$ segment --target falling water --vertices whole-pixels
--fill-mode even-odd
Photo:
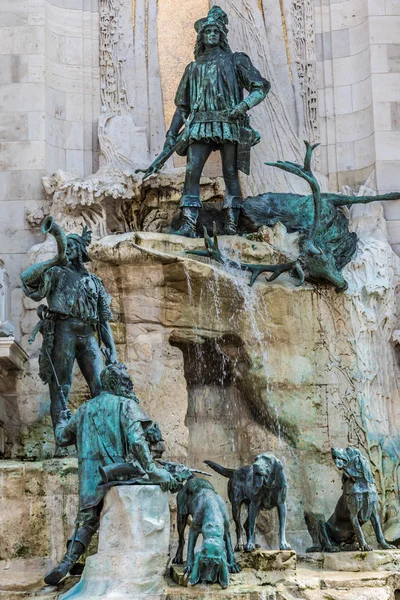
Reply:
[[[249,287],[250,274],[234,266],[230,263],[224,263],[223,270],[230,276],[236,290],[237,295],[241,298],[241,302],[235,304],[232,296],[231,313],[228,322],[233,333],[240,328],[241,321],[245,320],[246,324],[250,329],[253,339],[252,352],[258,369],[265,384],[265,391],[267,395],[271,392],[270,369],[270,364],[268,352],[268,345],[273,338],[269,333],[270,320],[264,295],[257,293],[257,286]],[[221,283],[221,272],[218,267],[214,267],[210,276],[206,283],[208,298],[213,300],[216,322],[216,328],[222,332],[226,326],[222,322],[221,295],[220,291]],[[274,407],[275,415],[274,423],[279,445],[282,446],[281,431],[278,408]],[[239,250],[234,251],[229,247],[229,259],[239,265],[241,258]]]

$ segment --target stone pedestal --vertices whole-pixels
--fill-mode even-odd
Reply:
[[[164,576],[169,558],[168,552],[169,546],[170,519],[167,493],[162,492],[159,486],[123,486],[112,488],[106,495],[100,523],[98,553],[88,558],[80,582],[69,591],[58,598],[62,600],[92,600],[100,598],[104,600],[141,599],[155,600],[159,598],[164,588]]]

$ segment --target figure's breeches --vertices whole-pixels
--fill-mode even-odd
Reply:
[[[219,150],[221,155],[222,168],[226,191],[226,197],[242,198],[242,194],[239,181],[237,162],[237,144],[230,142],[216,145],[210,142],[194,142],[189,145],[187,157],[187,163],[185,181],[180,207],[201,207],[200,192],[200,179],[206,162],[213,150]],[[228,209],[228,206],[223,207]]]
[[[92,398],[101,392],[100,374],[103,368],[103,359],[92,325],[75,318],[57,320],[55,330],[55,335],[52,358],[59,382],[62,387],[65,399],[68,400],[72,379],[75,358],[89,387]],[[59,414],[62,409],[62,403],[54,377],[50,383],[51,411],[53,426],[57,422]]]

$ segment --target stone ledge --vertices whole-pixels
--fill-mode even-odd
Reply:
[[[43,576],[50,567],[52,562],[50,558],[45,558],[39,558],[21,559],[10,559],[0,561],[0,592],[24,592],[39,588],[43,586]]]
[[[239,561],[239,563],[242,567],[251,568],[260,571],[271,571],[296,570],[297,562],[296,552],[293,550],[266,550],[258,549],[252,552],[241,554]]]
[[[355,552],[317,553],[311,553],[303,555],[299,555],[299,562],[306,563],[327,571],[346,572],[372,572],[370,571],[400,572],[400,550],[374,550],[370,552],[363,552],[359,551]]]
[[[28,357],[27,353],[23,349],[16,340],[12,337],[7,337],[5,338],[0,338],[0,365],[8,369],[12,369],[21,370]]]

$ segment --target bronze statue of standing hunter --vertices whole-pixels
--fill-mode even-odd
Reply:
[[[181,213],[181,222],[179,230],[170,232],[187,237],[196,237],[196,226],[201,206],[200,189],[200,178],[206,162],[213,151],[219,151],[221,155],[223,176],[226,190],[223,205],[225,217],[225,234],[236,235],[240,206],[243,199],[239,181],[239,170],[248,175],[250,171],[250,148],[260,141],[260,136],[250,125],[248,111],[264,100],[270,89],[270,84],[259,72],[245,53],[231,51],[227,38],[228,17],[220,7],[213,6],[206,17],[198,20],[194,25],[197,35],[193,61],[186,67],[175,97],[176,110],[166,137],[164,149],[148,169],[144,171],[144,179],[158,172],[174,152],[187,156],[186,176],[180,205]],[[244,99],[243,90],[249,91]]]

